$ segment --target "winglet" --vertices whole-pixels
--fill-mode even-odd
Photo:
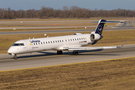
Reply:
[[[117,46],[117,48],[121,48],[129,41],[128,39],[125,43],[120,46]]]

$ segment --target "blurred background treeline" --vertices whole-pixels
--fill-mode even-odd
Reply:
[[[12,10],[11,8],[3,9],[5,8],[0,8],[0,19],[8,19],[23,18],[84,18],[99,17],[135,17],[135,10],[127,10],[123,9],[107,10],[102,9],[98,10],[97,9],[93,10],[88,9],[84,8],[81,8],[77,6],[73,6],[69,7],[65,6],[61,9],[55,9],[48,7],[42,6],[40,10],[31,9],[27,10]]]

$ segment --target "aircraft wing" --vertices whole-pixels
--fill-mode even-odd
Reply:
[[[70,51],[79,50],[95,50],[102,49],[100,50],[109,49],[122,48],[128,41],[128,39],[125,43],[120,46],[110,46],[98,47],[64,47],[65,50],[70,50],[68,51],[72,50]]]
[[[77,50],[91,50],[104,49],[102,50],[107,49],[121,48],[120,47],[120,46],[107,46],[103,47],[77,47],[73,48],[72,46],[72,48],[68,47],[64,47],[65,50],[70,50],[68,51],[72,50],[70,51],[74,50],[72,51]]]

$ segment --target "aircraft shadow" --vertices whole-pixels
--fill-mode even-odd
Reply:
[[[104,56],[108,55],[113,56],[117,56],[120,54],[109,54],[108,52],[106,53],[100,53],[102,52],[98,53],[86,53],[89,52],[98,52],[104,50],[102,49],[99,49],[95,50],[86,50],[88,51],[84,50],[79,50],[78,53],[80,54],[76,55],[73,56],[75,56],[82,55],[80,56],[87,55],[106,55]],[[50,56],[57,55],[57,53],[55,52],[37,52],[41,54],[34,55],[36,54],[33,55],[30,55],[18,56],[18,58],[25,58],[38,57]],[[63,55],[73,55],[72,52],[63,52]]]
[[[56,55],[58,54],[56,53],[51,53],[53,52],[48,53],[47,51],[47,53],[43,53],[39,52],[40,53],[42,54],[36,54],[38,55],[33,54],[35,55],[30,55],[18,56],[18,58],[25,58],[38,57],[49,56],[53,55],[51,56]]]

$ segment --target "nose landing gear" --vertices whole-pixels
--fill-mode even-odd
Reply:
[[[15,60],[18,59],[17,56],[17,54],[14,54],[13,60],[14,58]]]

